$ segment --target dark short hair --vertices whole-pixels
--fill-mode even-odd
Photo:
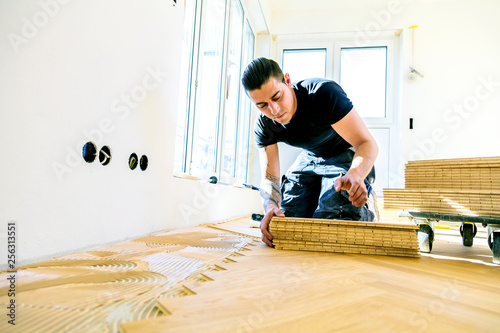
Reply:
[[[248,65],[243,73],[241,81],[242,81],[242,84],[246,91],[250,91],[258,89],[272,77],[284,81],[283,73],[279,65],[274,60],[263,57],[258,57],[260,58],[255,59]]]

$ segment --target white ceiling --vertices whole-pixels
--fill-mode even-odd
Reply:
[[[270,6],[272,12],[283,10],[292,10],[296,11],[309,10],[323,10],[345,8],[357,8],[367,6],[367,7],[382,6],[387,6],[389,1],[390,0],[267,0]],[[416,3],[433,2],[441,2],[456,1],[454,0],[398,0],[400,4]]]
[[[371,5],[375,4],[379,2],[387,3],[387,0],[268,0],[272,11],[287,10],[312,10],[321,9],[325,10],[327,9],[342,8],[357,7],[370,4]]]

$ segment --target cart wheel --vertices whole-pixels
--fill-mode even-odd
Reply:
[[[463,244],[465,246],[471,246],[473,245],[474,231],[474,225],[470,223],[464,223],[463,226],[463,234],[462,232]]]
[[[500,264],[500,230],[496,230],[491,233],[492,242],[493,262],[494,263]]]
[[[460,236],[463,237],[463,227],[464,223],[461,223],[460,228],[459,226]],[[474,229],[473,236],[475,237],[477,233],[478,229],[477,230],[477,225],[474,223],[472,223],[474,227]]]
[[[488,235],[487,240],[487,242],[490,249],[491,251],[493,248],[493,242],[492,240],[493,236],[493,232],[492,232]]]
[[[264,215],[262,214],[253,213],[251,216],[252,220],[259,222],[263,219]]]
[[[419,228],[417,232],[418,239],[420,248],[420,251],[426,253],[430,253],[432,249],[432,246],[434,238],[434,232],[431,227],[427,224],[419,224]]]

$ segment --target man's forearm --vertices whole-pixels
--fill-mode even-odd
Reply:
[[[350,173],[355,172],[362,178],[364,178],[368,175],[372,168],[375,162],[376,158],[378,154],[378,148],[375,142],[367,141],[359,146],[356,150],[351,166],[349,170]]]
[[[270,208],[275,206],[279,208],[281,205],[281,200],[280,181],[279,177],[274,176],[266,172],[266,176],[262,179],[260,189],[260,193],[262,200],[264,209],[267,214]]]

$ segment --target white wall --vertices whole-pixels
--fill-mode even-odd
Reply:
[[[500,121],[500,45],[498,41],[500,2],[495,0],[447,0],[423,1],[409,0],[344,2],[342,6],[337,2],[323,0],[324,9],[290,6],[273,7],[271,35],[319,33],[354,32],[361,43],[372,36],[376,36],[383,30],[402,29],[401,88],[401,135],[393,140],[401,140],[402,152],[400,158],[401,168],[397,175],[391,176],[401,178],[404,162],[408,160],[489,156],[500,156],[500,132],[497,128]],[[414,66],[426,76],[411,85],[405,78],[411,64],[411,30],[407,28],[413,25],[419,26],[415,32],[415,53]],[[408,130],[408,118],[414,116],[414,130]]]
[[[0,244],[5,244],[8,220],[18,221],[18,262],[24,264],[160,231],[196,225],[249,214],[262,209],[257,191],[221,185],[212,185],[172,177],[183,15],[183,1],[159,0],[125,0],[22,1],[10,0],[0,2],[0,136],[1,165],[0,170]],[[107,167],[96,161],[90,165],[82,160],[81,151],[83,143],[94,140],[99,149],[105,144],[111,148],[113,159]],[[145,171],[128,169],[128,158],[132,152],[149,157],[149,168]],[[0,257],[6,258],[7,246],[1,246]]]

